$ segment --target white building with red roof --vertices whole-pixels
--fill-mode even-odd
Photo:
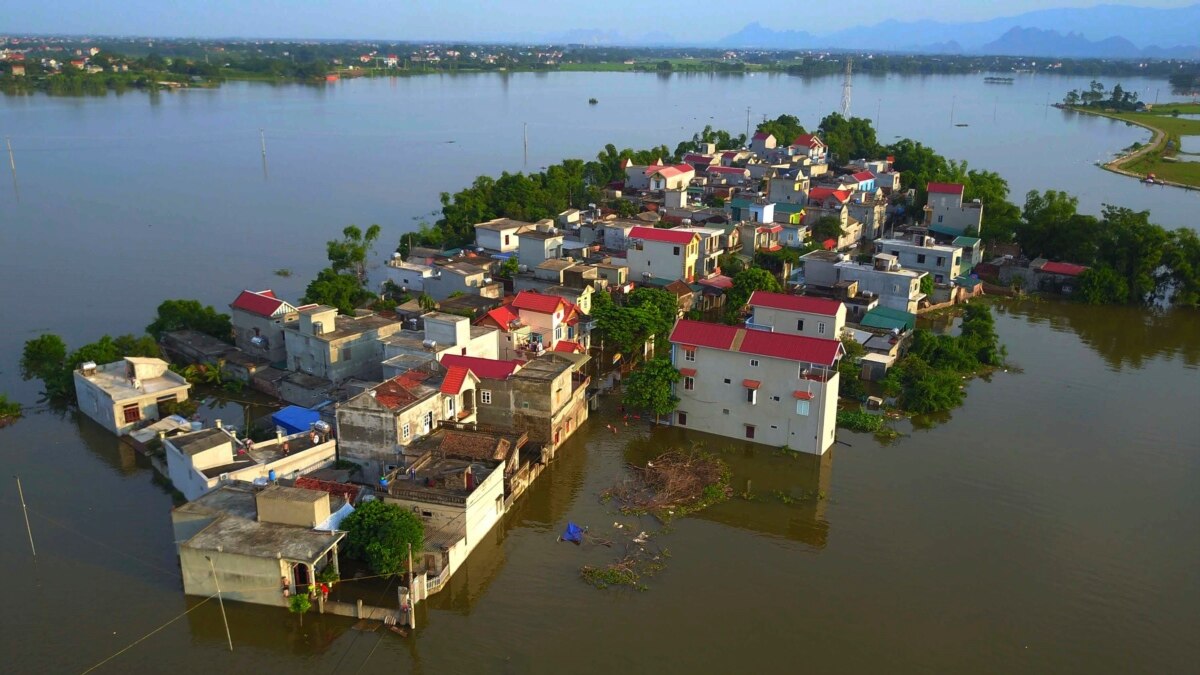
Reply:
[[[761,155],[777,147],[777,139],[773,134],[765,132],[757,132],[750,138],[749,149],[755,153]]]
[[[769,331],[827,339],[840,339],[845,325],[847,310],[841,301],[809,296],[760,291],[753,292],[748,303],[753,312],[746,325]]]
[[[283,328],[299,320],[298,308],[277,297],[271,289],[259,291],[243,290],[229,306],[235,344],[240,349],[248,354],[262,357],[273,363],[286,361],[287,355]]]
[[[827,145],[819,138],[812,134],[804,134],[794,139],[789,148],[790,151],[793,156],[805,156],[816,162],[823,162],[828,151]]]
[[[691,164],[682,163],[675,165],[657,166],[647,167],[646,172],[648,180],[648,189],[657,191],[666,190],[682,190],[687,188],[695,175],[695,170]]]
[[[698,268],[700,235],[695,232],[648,227],[634,227],[628,235],[629,247],[626,253],[626,259],[630,269],[631,281],[637,282],[653,277],[671,280],[681,279],[689,283],[694,281]]]
[[[549,351],[554,351],[560,341],[570,341],[581,346],[586,351],[590,344],[590,337],[587,328],[587,317],[575,304],[565,297],[527,290],[523,290],[509,303],[490,311],[479,320],[479,325],[497,328],[500,332],[499,355],[500,359],[530,359]]]
[[[964,234],[977,237],[981,229],[983,206],[979,200],[963,203],[964,189],[963,184],[932,182],[927,185],[927,202],[924,209],[925,217],[925,225],[931,232],[948,236],[960,236]]]
[[[820,455],[833,446],[839,381],[837,365],[844,352],[840,341],[700,321],[680,320],[670,335],[672,361],[683,377],[674,387],[679,401],[673,420],[679,427]]]

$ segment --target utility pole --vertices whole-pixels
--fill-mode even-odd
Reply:
[[[843,85],[841,105],[841,112],[843,117],[850,119],[852,87],[852,57],[848,55],[846,58],[845,75]]]
[[[749,132],[750,128],[750,123],[751,107],[747,106],[746,111],[746,130],[745,134],[746,138],[746,143],[748,144],[750,140],[750,136]]]
[[[411,543],[407,543],[407,550],[408,577],[409,599],[409,628],[415,630],[416,626],[415,614],[416,596],[416,592],[414,586],[414,582],[412,556],[412,548]]]
[[[950,120],[952,127],[954,123],[955,108],[956,104],[956,96],[952,96],[952,104],[950,116]]]
[[[233,651],[233,647],[229,625],[223,603],[223,598],[218,579],[213,562],[209,556],[205,556],[210,566],[213,575],[214,583],[216,588],[225,629],[227,636],[228,645],[231,652]]]
[[[260,136],[261,152],[264,159],[266,158],[267,153],[265,141],[265,132],[263,128],[260,128]]]
[[[880,97],[877,101],[877,114],[874,125],[877,132],[879,129],[881,114],[882,100]]]
[[[10,165],[14,178],[16,177],[16,170],[14,153],[12,148],[11,141],[11,137],[6,137],[6,142],[8,154],[10,161]]]
[[[528,127],[527,122],[523,124],[523,136],[524,158],[524,166],[528,166]]]
[[[22,507],[30,545],[32,554],[36,559],[36,549],[34,545],[30,523],[28,517],[27,507],[23,495],[23,491],[19,476],[14,475],[17,484],[20,502]]]

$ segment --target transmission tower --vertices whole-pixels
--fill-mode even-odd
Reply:
[[[841,115],[849,120],[851,107],[852,79],[852,57],[847,56],[841,103]]]

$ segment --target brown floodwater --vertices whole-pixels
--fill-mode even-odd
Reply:
[[[421,608],[415,637],[353,631],[349,619],[308,615],[302,623],[282,610],[227,604],[235,651],[228,653],[218,606],[207,602],[107,663],[99,672],[356,672],[363,666],[397,672],[743,672],[810,668],[833,672],[1185,672],[1200,661],[1200,542],[1200,433],[1200,315],[1027,301],[996,304],[997,329],[1017,369],[969,383],[967,403],[927,430],[902,425],[903,437],[885,447],[870,436],[839,431],[840,444],[824,458],[787,455],[769,448],[621,419],[607,403],[441,592]],[[78,415],[42,412],[2,432],[6,459],[23,476],[39,557],[33,562],[12,485],[0,492],[1,566],[8,577],[9,619],[0,637],[9,672],[81,672],[197,604],[181,594],[168,514],[172,498],[142,459]],[[735,499],[664,527],[649,520],[620,516],[597,495],[622,477],[626,463],[697,443],[721,454],[732,467]],[[645,591],[593,588],[580,581],[579,567],[615,560],[618,549],[555,542],[568,519],[622,545],[631,528],[671,554]],[[359,582],[354,594],[394,598],[394,588]],[[238,418],[232,404],[215,414]]]

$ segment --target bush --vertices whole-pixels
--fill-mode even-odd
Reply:
[[[343,521],[343,528],[348,532],[345,549],[347,554],[363,561],[378,575],[396,575],[406,569],[409,544],[415,556],[423,550],[424,524],[419,517],[395,504],[388,504],[378,500],[363,503]]]
[[[882,431],[884,427],[884,420],[882,416],[870,414],[860,410],[839,410],[837,414],[837,426],[856,432],[875,433]]]

